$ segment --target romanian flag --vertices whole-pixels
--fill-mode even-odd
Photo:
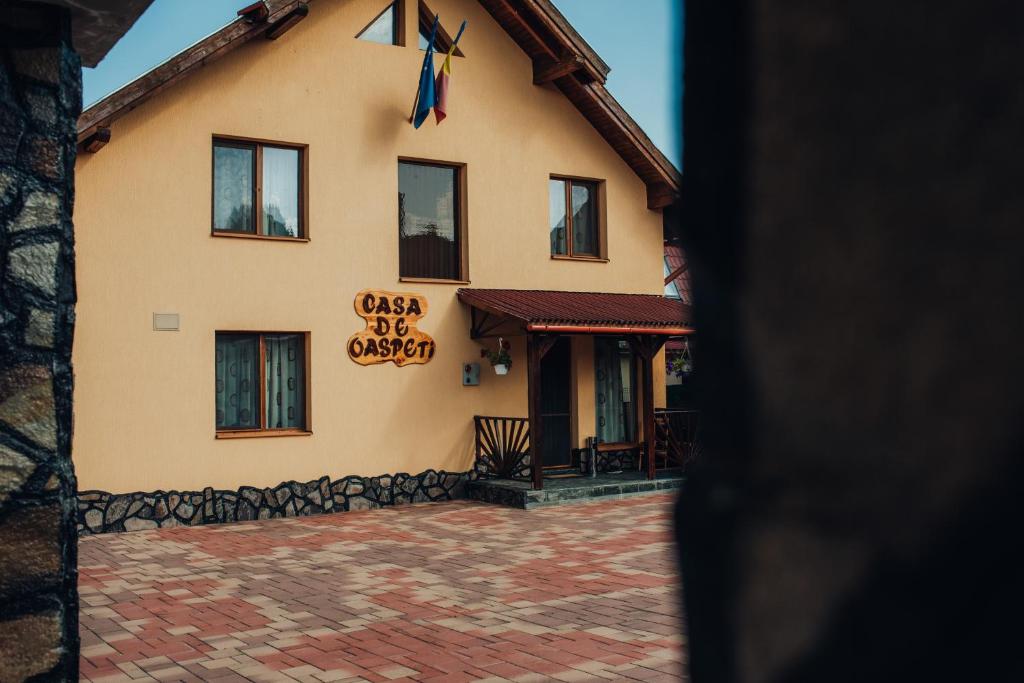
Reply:
[[[466,27],[467,22],[464,20],[457,35],[450,48],[440,71],[437,76],[436,81],[435,93],[436,101],[434,105],[434,111],[437,124],[440,124],[446,117],[447,113],[447,103],[451,73],[451,58]]]
[[[413,126],[418,129],[429,115],[431,108],[435,105],[436,99],[433,65],[434,45],[440,16],[436,14],[422,66],[416,102],[414,109]]]

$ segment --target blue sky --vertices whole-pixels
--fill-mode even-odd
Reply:
[[[669,158],[678,166],[681,154],[678,137],[677,87],[679,83],[682,0],[553,0],[556,5],[612,69],[606,86]],[[96,69],[83,69],[84,104],[89,105],[232,20],[238,9],[248,4],[248,0],[156,0]]]

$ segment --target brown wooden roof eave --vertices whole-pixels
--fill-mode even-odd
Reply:
[[[479,0],[481,4],[534,62],[535,70],[576,58],[580,60],[578,68],[588,81],[605,82],[610,68],[575,30],[549,0]]]
[[[269,11],[267,15],[254,22],[250,16],[240,16],[219,30],[203,39],[132,81],[84,110],[78,119],[77,132],[78,142],[81,143],[100,128],[107,127],[114,121],[187,76],[195,70],[219,58],[250,41],[263,35],[267,29],[305,3],[298,0],[265,0]]]
[[[648,207],[653,210],[661,209],[675,202],[680,195],[681,174],[606,89],[603,84],[610,69],[549,0],[480,0],[482,5],[533,60],[535,83],[554,82],[645,183],[648,188]]]
[[[598,83],[584,84],[573,78],[566,77],[556,80],[556,84],[591,124],[609,143],[648,186],[648,206],[652,209],[661,209],[673,203],[678,199],[681,189],[681,174],[604,86]]]
[[[535,65],[582,60],[583,70],[551,79],[648,186],[648,208],[660,209],[672,203],[679,195],[681,184],[680,174],[605,88],[603,82],[609,71],[608,66],[575,30],[549,0],[478,0],[503,28],[534,61]],[[109,128],[111,123],[196,70],[260,36],[305,3],[294,0],[264,0],[269,12],[265,20],[252,21],[253,16],[241,17],[101,100],[84,111],[78,121],[78,141],[83,142],[101,128]],[[589,74],[592,82],[584,83],[583,74]]]
[[[544,15],[545,19],[555,25],[559,31],[587,61],[592,63],[601,76],[599,80],[603,83],[612,69],[578,32],[550,0],[525,0],[535,8],[538,13]]]

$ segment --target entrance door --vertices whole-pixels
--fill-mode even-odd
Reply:
[[[554,468],[566,468],[572,466],[571,430],[571,346],[569,337],[561,337],[542,359],[540,371],[541,377],[540,415],[543,423],[542,430],[542,461],[545,469]]]

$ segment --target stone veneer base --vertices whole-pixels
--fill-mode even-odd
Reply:
[[[467,497],[472,500],[522,509],[527,509],[587,501],[599,498],[620,498],[644,494],[665,492],[682,488],[685,479],[680,470],[660,471],[655,479],[647,480],[644,474],[637,472],[605,473],[593,478],[583,476],[566,478],[545,478],[543,490],[533,490],[530,482],[499,479],[476,479],[467,485]]]
[[[113,494],[101,491],[83,491],[78,494],[78,530],[81,535],[264,519],[306,516],[325,513],[372,509],[395,505],[466,498],[466,484],[477,477],[473,472],[452,473],[430,469],[417,475],[403,473],[370,477],[350,476],[333,481],[327,476],[305,483],[290,481],[271,488],[243,486],[236,490],[166,491]]]

